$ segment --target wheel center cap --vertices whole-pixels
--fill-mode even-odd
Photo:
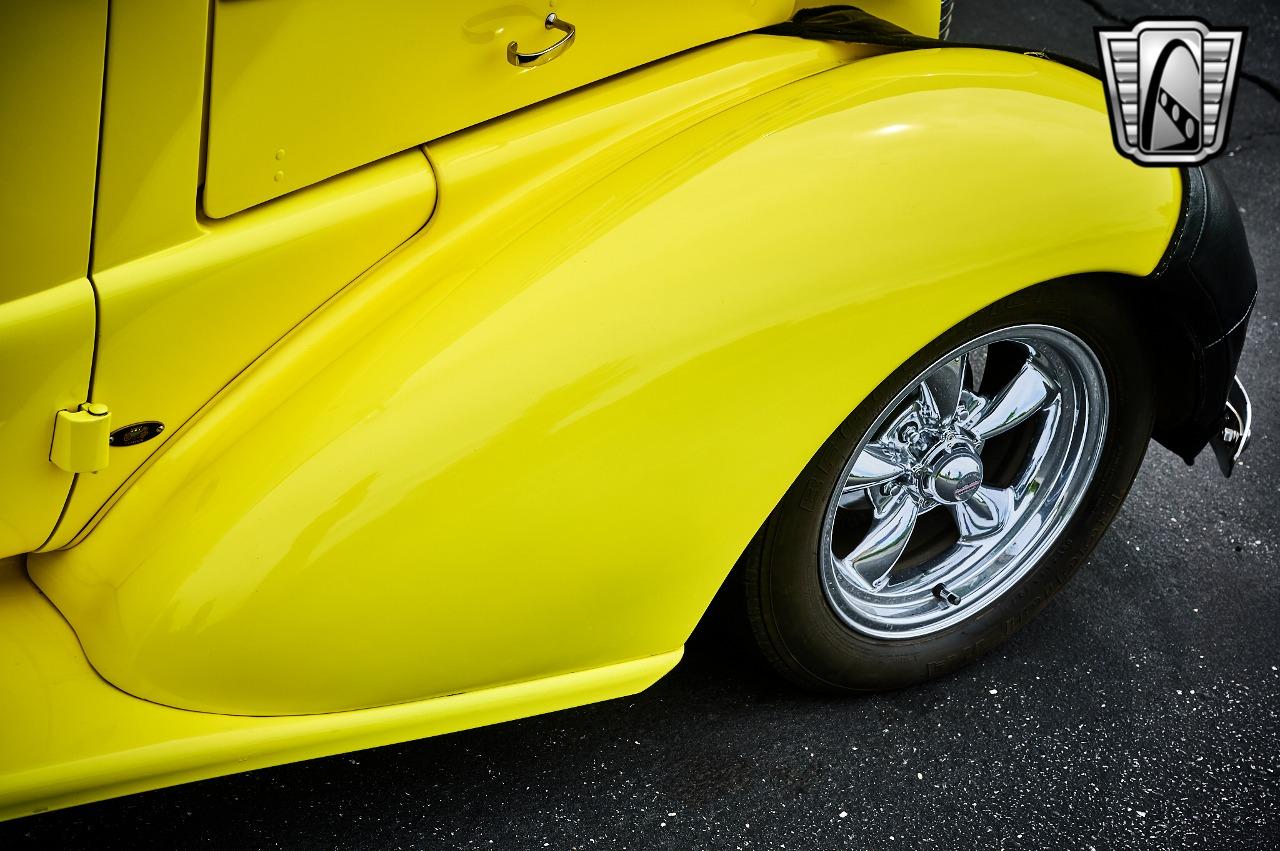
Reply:
[[[926,473],[923,488],[933,498],[945,504],[957,504],[963,502],[973,496],[982,484],[983,472],[981,459],[969,449],[960,449],[946,453],[937,459]]]

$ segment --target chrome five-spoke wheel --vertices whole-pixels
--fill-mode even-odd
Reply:
[[[1110,276],[1080,275],[1024,288],[957,322],[910,356],[869,392],[815,451],[743,553],[739,573],[747,623],[766,661],[787,679],[823,691],[861,692],[907,686],[960,669],[1008,639],[1058,592],[1088,558],[1123,502],[1147,449],[1157,406],[1142,315],[1127,282]],[[837,340],[820,369],[833,395],[849,392],[842,375],[856,377],[861,361],[849,353],[849,340]],[[895,345],[882,334],[879,345]]]
[[[880,413],[849,459],[827,506],[822,532],[821,568],[826,597],[843,622],[856,631],[881,638],[907,638],[942,629],[974,613],[1019,580],[1056,537],[1077,506],[1098,464],[1108,422],[1106,379],[1097,356],[1078,336],[1048,325],[1020,325],[981,335],[941,357],[900,391]]]

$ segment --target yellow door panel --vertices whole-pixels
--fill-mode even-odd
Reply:
[[[0,304],[86,276],[93,209],[106,28],[106,0],[65,0],[51,3],[0,3],[0,166]]]
[[[205,212],[219,218],[370,161],[675,52],[786,19],[793,9],[792,0],[648,0],[558,0],[554,3],[469,0],[447,3],[418,0],[379,0],[363,3],[328,3],[309,0],[217,0],[215,14]],[[514,40],[525,50],[546,48],[565,34],[544,28],[544,20],[551,11],[578,27],[574,44],[557,59],[539,67],[517,68],[507,61],[507,44]]]
[[[35,550],[49,537],[67,498],[74,477],[49,460],[56,417],[59,410],[73,410],[87,399],[93,351],[95,321],[93,291],[87,279],[80,279],[0,304],[0,557]]]
[[[107,269],[202,236],[197,214],[210,0],[112,0],[102,134],[102,155],[96,208],[93,256],[95,271]]]
[[[54,3],[0,3],[0,201],[0,557],[35,549],[51,534],[74,478],[49,460],[55,417],[60,409],[72,410],[87,400],[94,340],[94,298],[88,272],[106,29],[106,0],[70,0]]]
[[[294,332],[176,439],[77,548],[32,559],[32,575],[73,624],[92,663],[116,686],[161,703],[211,711],[268,714],[336,711],[468,690],[651,656],[680,645],[750,536],[815,449],[878,382],[941,331],[1003,296],[1035,282],[1090,270],[1146,275],[1163,253],[1180,211],[1178,172],[1138,167],[1114,154],[1098,81],[1049,61],[1005,52],[956,49],[875,56],[793,82],[659,138],[650,124],[623,131],[625,109],[599,110],[614,81],[431,145],[442,197],[432,226]]]

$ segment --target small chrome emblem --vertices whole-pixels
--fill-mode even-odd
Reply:
[[[982,478],[981,474],[977,472],[973,472],[962,478],[955,488],[954,495],[955,499],[959,501],[965,500],[977,490],[982,485]]]
[[[1142,19],[1132,29],[1100,28],[1095,30],[1106,86],[1114,143],[1121,154],[1141,164],[1156,166],[1200,163],[1221,151],[1225,143],[1245,32],[1244,28],[1213,30],[1199,20]]]
[[[131,446],[150,440],[162,433],[165,427],[163,423],[156,421],[143,421],[124,426],[111,432],[108,442],[110,446],[116,447]]]

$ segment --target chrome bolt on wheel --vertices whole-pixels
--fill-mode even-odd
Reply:
[[[827,600],[847,627],[879,638],[910,638],[936,632],[975,614],[1022,578],[1052,544],[1078,506],[1099,462],[1107,426],[1108,399],[1105,375],[1096,355],[1080,338],[1062,329],[1044,325],[1019,325],[981,336],[938,360],[902,390],[880,414],[851,457],[827,506],[822,533],[821,567]]]

